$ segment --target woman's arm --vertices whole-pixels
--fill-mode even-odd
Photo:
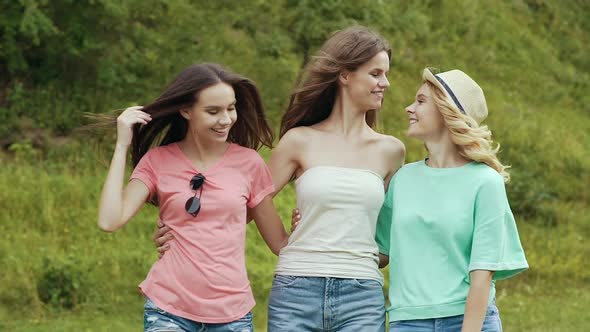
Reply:
[[[112,232],[120,228],[130,220],[139,210],[143,205],[149,195],[149,191],[145,184],[138,180],[132,180],[123,191],[123,185],[126,161],[127,150],[131,142],[132,134],[132,127],[137,123],[146,124],[151,120],[150,115],[140,110],[140,106],[127,108],[117,119],[117,143],[101,195],[98,214],[98,227],[105,231]]]
[[[493,274],[493,271],[479,270],[470,271],[470,280],[471,284],[469,289],[462,328],[462,332],[480,332],[485,318],[490,292]]]
[[[267,195],[256,207],[250,209],[251,214],[254,219],[258,229],[268,246],[275,255],[278,255],[282,248],[287,245],[288,239],[289,237],[285,230],[280,218],[274,206],[271,195]]]
[[[302,146],[300,137],[301,135],[301,128],[293,128],[286,133],[280,140],[276,147],[272,151],[268,164],[269,170],[270,170],[275,188],[275,192],[273,196],[280,192],[285,185],[289,182],[299,167],[299,155],[301,152]]]
[[[247,222],[250,222],[253,218],[263,238],[273,253],[277,255],[283,247],[287,244],[289,235],[286,233],[281,220],[274,206],[271,195],[264,198],[255,208],[248,208],[248,217]],[[170,247],[167,242],[173,239],[173,235],[169,227],[164,224],[161,220],[158,220],[156,229],[152,237],[160,258],[161,258]]]
[[[378,266],[381,269],[386,268],[389,263],[389,255],[384,254],[379,252],[378,257],[379,261]],[[387,200],[389,196],[388,197],[387,193],[389,186],[389,184],[394,172],[398,170],[396,169],[394,170],[392,169],[390,174],[385,178],[384,183],[384,187],[386,192],[386,196],[385,199]],[[377,231],[379,228],[379,226],[378,227],[377,225]],[[385,205],[388,202],[384,202]],[[391,220],[388,222],[391,223]],[[378,220],[378,225],[379,225],[379,221]],[[391,219],[391,216],[389,216],[390,218]]]
[[[379,263],[378,267],[381,269],[386,267],[389,263],[389,256],[379,253]]]
[[[387,163],[389,169],[384,181],[384,189],[386,193],[385,197],[384,206],[381,210],[377,223],[376,238],[377,243],[382,245],[385,240],[389,248],[389,243],[390,229],[392,221],[391,208],[391,202],[387,201],[392,199],[389,192],[389,187],[391,180],[394,175],[404,163],[405,159],[405,147],[401,141],[392,136],[386,136],[384,142],[382,155],[386,158],[385,162]],[[379,253],[379,268],[385,268],[389,263],[389,253]],[[382,217],[381,213],[385,213]]]

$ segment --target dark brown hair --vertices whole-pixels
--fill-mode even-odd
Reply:
[[[318,52],[306,66],[296,88],[291,96],[289,104],[281,122],[280,138],[290,129],[299,126],[307,126],[315,124],[327,118],[331,112],[336,98],[338,77],[343,70],[353,71],[371,59],[380,52],[385,51],[391,59],[391,49],[387,41],[375,32],[363,26],[353,26],[335,33],[326,41]],[[374,127],[376,123],[376,110],[370,110],[366,116],[366,121],[369,126]]]
[[[258,90],[252,81],[213,63],[194,64],[182,71],[156,100],[143,107],[142,111],[151,114],[152,120],[145,126],[136,125],[133,129],[133,139],[131,144],[132,162],[134,168],[149,149],[157,145],[165,145],[182,140],[187,134],[188,122],[180,113],[181,109],[192,107],[197,101],[200,91],[221,82],[226,83],[234,89],[236,100],[237,120],[229,132],[228,141],[257,150],[263,145],[272,148],[273,134],[266,120],[262,103]]]

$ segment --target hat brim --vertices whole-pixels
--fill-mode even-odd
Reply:
[[[424,80],[429,82],[433,84],[439,88],[450,100],[451,98],[446,90],[443,85],[439,82],[431,71],[427,68],[425,68],[422,76]]]

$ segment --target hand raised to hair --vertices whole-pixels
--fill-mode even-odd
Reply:
[[[128,147],[131,143],[133,134],[132,129],[135,124],[140,124],[144,125],[151,121],[151,115],[142,111],[143,106],[133,106],[128,108],[122,113],[118,116],[117,121],[117,146]]]

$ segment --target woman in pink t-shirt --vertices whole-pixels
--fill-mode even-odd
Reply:
[[[153,265],[145,280],[138,286],[146,297],[144,320],[145,330],[188,331],[206,329],[210,331],[253,331],[251,310],[255,303],[245,269],[245,240],[247,212],[254,219],[264,239],[275,254],[287,243],[288,237],[272,202],[273,184],[268,168],[255,150],[262,145],[271,146],[273,135],[265,119],[257,88],[251,81],[214,64],[199,64],[188,67],[179,74],[160,97],[150,104],[127,108],[117,119],[117,143],[100,199],[98,225],[102,230],[113,232],[125,225],[147,201],[160,208],[160,218],[166,221],[174,240],[169,242],[168,253]],[[130,146],[134,170],[127,185],[123,185],[126,157]]]

